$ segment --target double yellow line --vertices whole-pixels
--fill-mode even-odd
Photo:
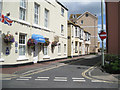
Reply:
[[[119,81],[117,82],[110,81],[98,79],[93,77],[90,75],[89,76],[85,74],[87,73],[91,70],[94,70],[95,69],[95,65],[96,66],[101,62],[98,62],[98,63],[84,71],[82,74],[82,76],[88,79],[93,80],[98,80],[102,82],[109,83],[117,83],[118,85]]]

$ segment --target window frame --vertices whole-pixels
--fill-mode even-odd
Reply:
[[[63,8],[61,6],[61,15],[64,16],[64,12],[65,12]]]
[[[48,28],[49,22],[48,23],[49,19],[49,10],[45,8],[44,15],[44,27]],[[46,13],[47,11],[47,15]]]
[[[83,20],[81,20],[81,24],[83,24]]]
[[[64,32],[64,25],[61,24],[61,34],[65,33]]]
[[[66,48],[67,47],[65,43],[64,46],[64,54],[68,53],[65,51],[67,51]]]
[[[59,42],[58,47],[58,54],[61,54],[61,44]]]
[[[27,35],[25,34],[20,33],[19,36],[19,56],[26,56],[26,42],[27,41],[26,38]],[[23,37],[23,34],[25,38],[22,40],[26,40],[24,42],[25,42],[24,44],[20,44],[20,36],[21,34]],[[20,46],[25,46],[25,50],[23,52],[22,50],[22,54],[20,54]],[[23,53],[24,52],[24,55]]]
[[[19,11],[19,18],[20,20],[24,20],[25,21],[26,20],[27,2],[26,0],[20,0],[20,7],[19,8],[20,11]],[[24,4],[23,3],[24,3]],[[22,5],[23,4],[23,5]]]
[[[39,24],[39,10],[40,10],[39,8],[40,8],[40,5],[36,3],[34,3],[34,22],[35,24]],[[37,20],[36,19],[35,16],[37,16]],[[36,11],[36,7],[37,7],[37,11]],[[36,22],[37,21],[37,22]]]
[[[44,55],[48,55],[48,46],[43,46],[43,53]],[[46,50],[46,53],[45,53],[45,50]],[[46,48],[46,49],[45,49]]]

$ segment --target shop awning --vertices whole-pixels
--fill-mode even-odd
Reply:
[[[41,35],[36,34],[32,34],[32,39],[35,39],[36,41],[41,43],[45,43],[45,38]]]

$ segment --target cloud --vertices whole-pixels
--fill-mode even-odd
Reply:
[[[68,16],[70,16],[70,14],[74,14],[79,13],[81,14],[87,11],[91,12],[92,14],[96,14],[98,16],[102,15],[101,14],[101,2],[100,1],[102,0],[58,0],[67,7],[69,11],[68,12]],[[104,15],[105,13],[105,2],[104,4]]]

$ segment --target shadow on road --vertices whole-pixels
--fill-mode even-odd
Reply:
[[[100,62],[101,58],[101,56],[96,57],[90,58],[85,57],[87,58],[82,58],[74,60],[66,61],[61,62],[59,63],[64,63],[70,65],[76,65],[89,66],[93,66],[97,63]],[[81,67],[78,67],[78,69],[81,69]]]

